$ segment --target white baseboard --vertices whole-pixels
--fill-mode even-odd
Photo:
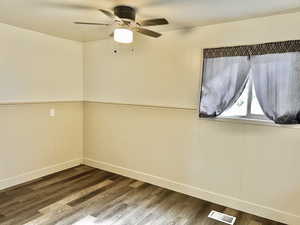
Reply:
[[[81,159],[74,159],[76,160],[71,160],[66,162],[54,165],[44,168],[25,173],[17,176],[1,180],[0,181],[0,190],[17,185],[26,182],[45,176],[50,174],[64,170],[78,165],[82,164],[83,160]]]
[[[236,198],[213,192],[206,190],[193,186],[181,183],[176,182],[165,178],[156,176],[138,171],[122,167],[108,163],[94,160],[88,158],[84,158],[83,163],[89,166],[108,171],[152,184],[178,192],[182,193],[202,199],[211,202],[242,211],[259,216],[280,222],[292,225],[300,225],[300,216],[291,214],[287,212],[282,211],[254,203],[246,201]]]

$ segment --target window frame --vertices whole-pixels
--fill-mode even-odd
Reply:
[[[250,76],[247,82],[248,82],[248,85],[245,86],[248,88],[247,102],[246,111],[246,115],[244,116],[237,115],[227,116],[218,116],[217,119],[237,119],[253,121],[257,121],[269,123],[273,123],[273,121],[269,120],[265,115],[252,113],[251,110],[252,109],[253,93],[254,85],[253,80]]]
[[[215,118],[203,118],[199,117],[200,120],[206,120],[220,122],[230,123],[245,124],[261,126],[269,126],[277,128],[279,128],[300,129],[300,125],[297,124],[293,125],[289,125],[277,124],[273,121],[269,119],[264,115],[256,114],[251,113],[251,105],[253,98],[253,92],[252,94],[253,86],[253,81],[250,75],[248,82],[251,82],[248,88],[247,111],[247,112],[246,116],[241,116],[235,115],[237,116],[219,116]]]

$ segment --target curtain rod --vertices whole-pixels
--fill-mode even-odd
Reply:
[[[290,41],[272,42],[259,44],[249,45],[236,46],[230,47],[208,48],[207,48],[203,50],[203,54],[204,58],[230,57],[237,56],[246,56],[259,55],[272,54],[281,53],[296,52],[300,52],[300,40],[288,40]]]

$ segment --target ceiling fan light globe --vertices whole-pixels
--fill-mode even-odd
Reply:
[[[118,28],[114,30],[114,40],[119,43],[124,43],[128,44],[133,42],[133,32],[131,30],[123,28]]]

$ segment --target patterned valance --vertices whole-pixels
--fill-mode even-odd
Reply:
[[[205,49],[204,50],[203,55],[204,53],[204,58],[215,58],[220,57],[241,56],[261,55],[270,54],[280,53],[295,52],[300,52],[300,40],[294,40],[290,41],[276,42],[253,45],[249,45],[230,47],[213,48]]]

